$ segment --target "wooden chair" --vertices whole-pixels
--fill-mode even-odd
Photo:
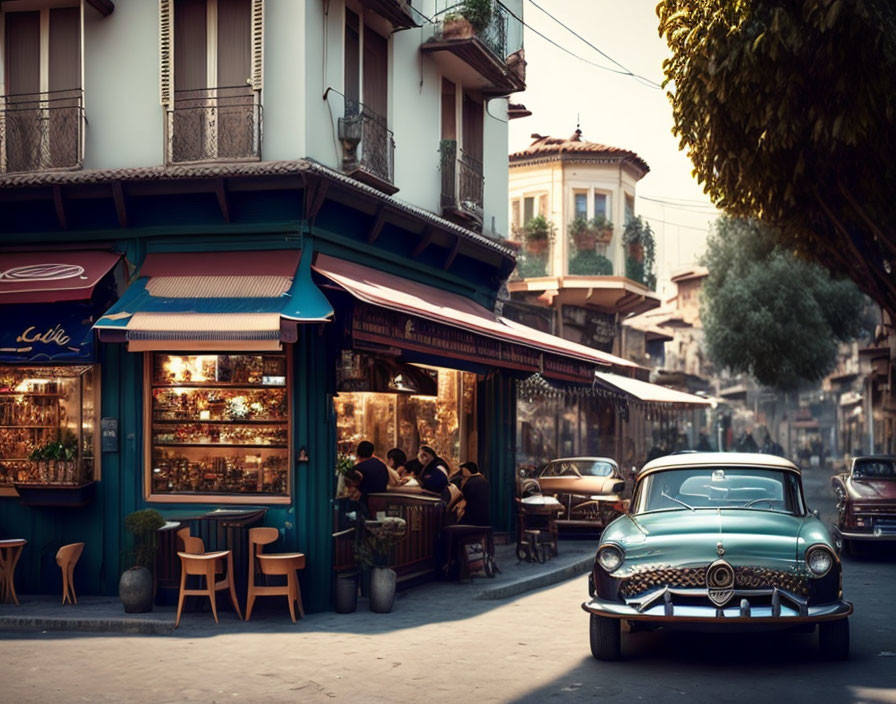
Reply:
[[[181,573],[180,588],[175,627],[178,627],[186,595],[208,596],[215,621],[219,623],[216,608],[216,592],[228,589],[238,619],[242,618],[234,586],[232,559],[232,552],[228,550],[206,553],[204,543],[201,538],[189,536],[189,528],[178,530],[178,535],[184,542],[184,552],[177,552],[181,562]],[[186,589],[187,576],[196,576],[204,578],[204,588]],[[218,580],[216,574],[223,574],[223,578]]]
[[[249,567],[247,597],[247,612],[246,621],[250,619],[256,596],[277,595],[287,595],[292,622],[296,622],[294,604],[298,606],[299,615],[304,619],[304,613],[297,571],[305,567],[305,554],[298,553],[263,554],[263,546],[275,542],[279,536],[279,530],[270,526],[249,529]],[[278,575],[287,577],[287,584],[279,586],[255,586],[255,578],[258,573],[268,576]]]
[[[63,593],[62,604],[64,605],[67,601],[72,604],[78,604],[73,578],[73,573],[76,565],[83,551],[85,544],[84,542],[79,542],[62,546],[56,554],[56,561],[60,568],[62,573],[63,587]]]
[[[15,590],[14,581],[15,569],[24,547],[28,542],[24,539],[9,539],[0,541],[0,601],[19,604]]]

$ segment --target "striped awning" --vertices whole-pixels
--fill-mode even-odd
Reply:
[[[682,392],[655,384],[610,373],[596,372],[597,381],[605,386],[622,392],[640,401],[647,403],[694,407],[705,407],[711,405],[711,401],[702,397]]]
[[[278,350],[284,342],[297,340],[297,323],[326,322],[333,314],[332,307],[310,278],[310,260],[303,263],[301,250],[273,250],[258,252],[176,253],[148,254],[143,264],[140,277],[95,325],[104,340],[126,342],[130,351],[169,349],[187,350]]]

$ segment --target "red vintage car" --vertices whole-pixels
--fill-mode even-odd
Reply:
[[[896,456],[861,456],[853,459],[849,471],[832,477],[832,487],[837,500],[838,518],[832,529],[834,540],[848,555],[857,541],[896,541]]]

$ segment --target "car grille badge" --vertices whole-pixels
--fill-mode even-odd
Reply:
[[[720,559],[713,563],[707,568],[706,575],[706,581],[709,600],[718,607],[722,607],[731,599],[734,594],[734,581],[735,577],[733,567],[724,560]]]

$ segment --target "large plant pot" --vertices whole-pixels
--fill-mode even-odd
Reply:
[[[338,574],[336,584],[335,607],[336,613],[351,613],[355,611],[357,607],[358,586],[359,576],[357,572]]]
[[[396,588],[397,578],[395,571],[387,567],[372,567],[371,572],[369,602],[370,611],[377,613],[388,613],[393,609]]]
[[[152,611],[153,591],[153,579],[151,571],[144,567],[132,567],[122,574],[119,584],[119,596],[126,613],[143,613]]]
[[[473,37],[475,33],[471,23],[466,18],[460,17],[444,20],[442,28],[442,39],[465,39]]]
[[[546,238],[528,238],[525,242],[525,248],[528,253],[532,255],[537,256],[544,254],[547,250],[549,245],[549,240]]]

